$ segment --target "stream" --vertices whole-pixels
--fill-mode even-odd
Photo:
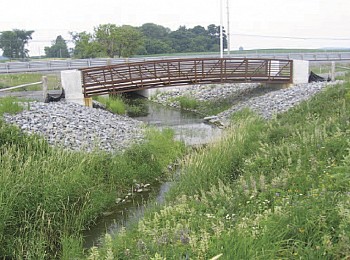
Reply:
[[[128,199],[123,203],[117,204],[102,215],[90,229],[83,232],[84,240],[84,248],[88,249],[94,246],[98,246],[107,232],[113,236],[123,227],[127,227],[142,217],[148,202],[162,203],[168,190],[169,190],[173,182],[169,181],[152,185],[149,190],[141,193],[133,193],[129,194]],[[192,112],[184,111],[168,107],[147,101],[146,106],[149,115],[134,118],[161,129],[166,128],[170,128],[174,130],[176,140],[182,141],[189,146],[198,146],[206,144],[221,136],[222,130],[215,126],[203,122],[203,117]]]

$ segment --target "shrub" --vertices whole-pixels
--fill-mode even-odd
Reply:
[[[99,96],[95,98],[97,101],[105,105],[107,110],[108,110],[113,113],[121,115],[125,115],[126,111],[126,106],[124,101],[122,97],[120,96],[118,96],[104,97]]]
[[[190,97],[186,96],[180,96],[175,99],[175,101],[178,101],[180,105],[181,109],[191,110],[195,110],[199,105],[198,101]]]
[[[348,92],[350,84],[327,89],[308,101],[281,115],[270,121],[266,121],[245,111],[235,115],[233,124],[221,141],[191,155],[186,160],[181,170],[179,179],[169,192],[165,204],[149,210],[138,224],[114,238],[114,242],[102,246],[98,252],[101,258],[106,258],[108,252],[121,259],[135,259],[141,256],[152,259],[211,259],[216,256],[220,256],[224,259],[347,259],[350,255],[350,229],[349,214],[350,200],[349,194],[350,186],[350,131],[350,101]]]
[[[121,115],[124,115],[126,112],[125,104],[122,98],[118,97],[112,97],[114,98],[110,98],[109,102],[107,104],[107,109],[113,113]]]

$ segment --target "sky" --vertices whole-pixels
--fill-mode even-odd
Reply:
[[[176,30],[180,26],[185,26],[189,28],[199,25],[206,27],[210,24],[220,24],[220,0],[81,0],[62,0],[58,1],[40,0],[12,0],[1,3],[0,16],[0,31],[16,29],[34,30],[33,38],[29,45],[29,56],[44,55],[44,46],[51,46],[51,42],[60,34],[66,40],[71,40],[69,32],[93,32],[94,28],[101,24],[111,23],[120,26],[125,24],[136,26],[151,22]],[[240,47],[246,49],[283,48],[309,48],[350,47],[350,13],[350,0],[222,0],[223,6],[223,26],[228,29],[227,1],[229,8],[230,50],[236,50]]]

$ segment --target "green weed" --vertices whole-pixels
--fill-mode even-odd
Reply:
[[[181,109],[190,110],[195,110],[199,105],[197,100],[187,96],[181,96],[176,98],[173,100],[179,102],[180,107]]]
[[[123,115],[127,114],[129,116],[134,117],[139,116],[143,116],[148,114],[146,103],[147,102],[142,99],[128,99],[120,95],[116,96],[108,97],[100,97],[102,96],[95,97],[95,100],[105,105],[107,109],[108,110],[113,113]]]
[[[115,258],[128,259],[142,258],[173,259],[209,259],[218,255],[223,259],[347,259],[350,255],[350,211],[349,188],[350,152],[350,104],[348,96],[350,83],[330,88],[304,103],[271,121],[265,121],[246,110],[234,115],[233,124],[219,144],[212,145],[189,156],[182,167],[178,183],[169,192],[165,204],[150,210],[136,226],[120,234],[95,252],[101,258],[105,258],[112,253]]]
[[[86,153],[65,151],[50,147],[46,142],[35,136],[27,136],[18,129],[0,121],[0,202],[1,206],[0,223],[0,258],[23,259],[72,259],[83,255],[81,232],[84,228],[88,228],[101,213],[115,203],[115,199],[130,190],[135,180],[139,183],[152,183],[163,177],[166,166],[181,156],[184,151],[184,146],[172,140],[174,134],[170,131],[158,132],[154,130],[148,130],[146,142],[134,146],[122,154],[113,155],[101,152]]]
[[[99,102],[105,105],[107,110],[108,110],[113,113],[121,115],[125,115],[126,112],[126,108],[125,103],[122,97],[121,96],[105,97],[101,97],[99,96],[95,99]]]

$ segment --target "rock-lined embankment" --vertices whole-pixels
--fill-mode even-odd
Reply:
[[[255,83],[249,83],[245,84],[220,84],[202,85],[182,86],[177,88],[173,88],[168,91],[159,93],[153,96],[152,99],[154,101],[161,104],[166,105],[173,107],[180,108],[180,105],[176,98],[182,96],[187,96],[191,98],[195,99],[199,101],[210,101],[234,96],[239,98],[243,100],[245,96],[249,99],[254,91],[256,91],[260,85]],[[271,91],[271,90],[266,90],[266,92]]]
[[[284,112],[303,101],[308,99],[329,85],[334,85],[340,83],[340,81],[334,82],[317,82],[297,85],[287,88],[277,88],[272,87],[268,88],[262,85],[249,83],[245,84],[229,84],[219,85],[195,86],[187,88],[182,91],[177,90],[166,93],[160,93],[153,98],[157,102],[175,107],[180,107],[179,102],[176,101],[176,97],[183,96],[187,96],[199,100],[220,100],[220,98],[231,96],[231,99],[234,100],[234,105],[229,109],[213,117],[215,122],[219,119],[221,121],[227,121],[232,114],[242,109],[247,108],[251,109],[267,119],[271,118],[273,115]]]
[[[252,98],[233,107],[219,114],[218,113],[218,117],[223,119],[227,119],[231,114],[244,108],[249,108],[256,112],[266,119],[270,119],[274,115],[282,113],[295,106],[301,102],[306,100],[310,98],[325,88],[325,87],[338,84],[340,81],[336,82],[317,82],[306,84],[301,84],[291,87],[270,92],[260,96]]]
[[[98,149],[108,151],[121,151],[128,147],[132,142],[140,142],[143,138],[144,130],[143,123],[125,116],[116,115],[104,110],[91,108],[71,103],[63,102],[50,103],[30,102],[29,109],[15,115],[5,115],[4,118],[6,122],[17,125],[25,132],[38,134],[43,136],[50,144],[60,146],[72,150],[81,150],[90,151],[94,149]]]

